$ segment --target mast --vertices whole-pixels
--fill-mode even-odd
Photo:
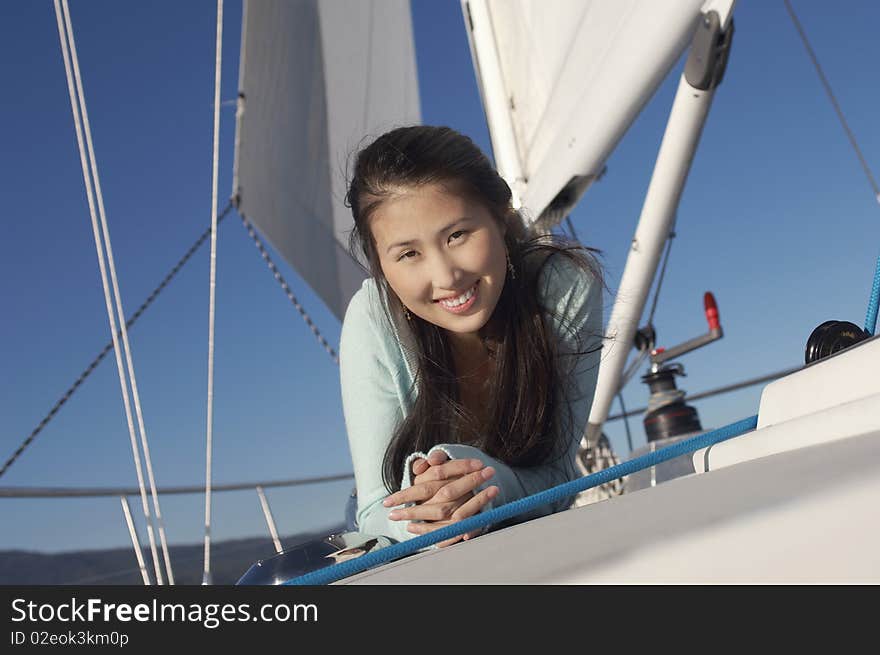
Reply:
[[[606,335],[612,340],[603,355],[590,416],[581,447],[591,449],[598,441],[614,397],[619,391],[621,376],[667,239],[715,91],[723,76],[733,31],[732,16],[733,0],[712,2],[693,34],[690,54],[681,77],[636,231],[634,235],[614,306],[606,330]]]

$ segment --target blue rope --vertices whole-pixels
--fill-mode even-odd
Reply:
[[[424,535],[377,550],[359,557],[311,572],[287,581],[285,585],[321,585],[330,583],[413,553],[423,548],[465,533],[484,528],[543,505],[549,504],[643,469],[731,438],[756,428],[758,422],[756,415],[710,432],[696,436],[579,479],[571,481],[482,513]]]
[[[869,334],[873,336],[875,331],[878,314],[878,304],[880,304],[880,256],[878,256],[874,279],[866,318],[865,331]]]

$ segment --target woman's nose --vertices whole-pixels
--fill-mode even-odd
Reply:
[[[446,290],[457,290],[460,283],[463,277],[461,269],[457,264],[454,259],[446,255],[438,255],[434,260],[432,264],[432,282],[435,289]]]

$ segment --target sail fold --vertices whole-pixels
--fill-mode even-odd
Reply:
[[[254,224],[341,321],[349,300],[365,276],[363,269],[347,254],[348,237],[352,224],[350,212],[343,203],[352,155],[363,142],[395,126],[420,123],[420,107],[410,9],[407,0],[264,0],[244,2],[233,195],[237,195],[239,212]]]
[[[555,223],[564,217],[593,179],[600,174],[608,156],[689,43],[705,0],[494,0],[461,0],[478,81],[487,115],[497,166],[514,191],[528,215]],[[512,153],[507,161],[499,161],[499,153]]]

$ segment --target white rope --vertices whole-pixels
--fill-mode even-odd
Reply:
[[[139,453],[135,436],[131,410],[117,335],[117,330],[110,296],[101,237],[98,228],[92,186],[94,182],[102,220],[104,240],[108,251],[108,261],[117,298],[117,306],[121,312],[118,289],[101,194],[81,80],[67,1],[63,2],[64,22],[58,0],[55,0],[55,8],[77,139],[98,258],[110,328],[113,341],[133,455],[156,575],[159,585],[163,582],[152,526],[152,519],[147,501]],[[130,376],[133,382],[133,372],[125,327],[124,314],[120,313],[128,363],[130,368]],[[87,164],[82,132],[85,131],[91,166]],[[135,395],[139,419],[140,415],[139,404]],[[80,122],[80,113],[77,103],[82,111],[82,126]],[[89,178],[89,167],[94,179]],[[74,76],[76,80],[76,91],[74,87]],[[73,76],[71,72],[71,61],[73,66]]]
[[[223,0],[218,0],[215,54],[215,71],[212,178],[210,279],[209,294],[208,380],[207,403],[206,448],[205,531],[203,584],[211,584],[210,563],[211,488],[213,404],[214,325],[215,321],[216,253],[218,174],[219,126],[221,67],[223,7]]]
[[[140,572],[145,585],[149,585],[150,581],[135,529],[127,500],[125,496],[120,496],[120,498],[126,522],[132,542]]]

